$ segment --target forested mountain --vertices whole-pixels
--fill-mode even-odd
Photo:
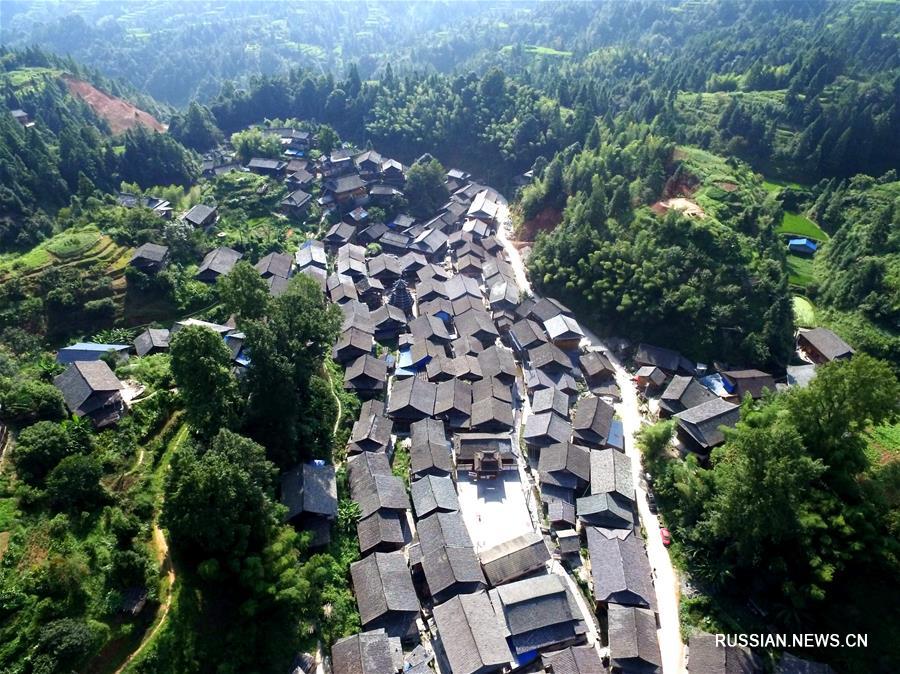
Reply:
[[[900,135],[897,33],[900,21],[891,4],[867,0],[851,3],[829,0],[690,3],[672,2],[595,3],[453,3],[452,10],[439,3],[351,3],[287,6],[265,3],[192,4],[187,16],[177,2],[149,2],[138,10],[90,2],[74,9],[61,4],[50,18],[42,5],[7,1],[2,40],[10,44],[40,44],[93,65],[165,101],[184,105],[192,96],[208,102],[217,96],[228,79],[246,87],[252,75],[282,74],[299,64],[318,74],[343,75],[353,63],[363,79],[383,76],[388,64],[397,76],[417,71],[486,73],[493,65],[538,88],[565,107],[583,106],[589,114],[610,115],[626,112],[638,121],[651,122],[658,114],[667,132],[678,140],[742,158],[806,183],[823,176],[850,176],[858,172],[881,173],[898,165],[891,141]]]
[[[80,192],[84,195],[96,188],[106,192],[114,191],[124,179],[148,187],[155,185],[188,184],[197,176],[197,166],[192,156],[170,137],[138,125],[117,136],[112,135],[109,121],[101,116],[67,86],[67,77],[92,75],[72,63],[33,49],[19,52],[0,48],[0,137],[0,217],[10,216],[14,219],[30,215],[39,210],[51,212],[67,204],[70,197]],[[10,111],[15,109],[25,110],[35,124],[24,126],[11,116]],[[110,86],[102,77],[97,86]]]

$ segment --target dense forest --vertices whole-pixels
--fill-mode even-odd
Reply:
[[[281,146],[265,127],[294,126],[316,134],[312,160],[339,148],[373,148],[410,166],[404,197],[369,212],[378,223],[404,211],[427,218],[446,198],[442,167],[458,167],[505,192],[535,290],[563,301],[596,333],[675,348],[694,361],[761,368],[780,377],[794,358],[796,327],[829,326],[858,351],[853,361],[824,367],[810,387],[743,403],[742,420],[707,465],[670,457],[671,424],[651,427],[640,438],[647,467],[657,479],[661,513],[677,537],[673,555],[705,594],[681,610],[706,630],[767,629],[843,631],[846,615],[882,641],[895,625],[866,602],[896,601],[898,511],[897,376],[900,371],[900,14],[893,3],[874,0],[559,2],[214,3],[46,3],[0,0],[0,418],[15,440],[0,472],[0,673],[100,671],[139,644],[153,616],[122,617],[131,589],[146,586],[151,607],[174,595],[167,626],[129,666],[135,672],[284,671],[294,655],[360,629],[346,568],[357,556],[356,521],[343,470],[338,471],[339,510],[331,545],[313,555],[307,535],[285,525],[277,494],[279,473],[300,461],[340,458],[360,402],[337,385],[344,373],[328,356],[341,318],[308,278],[296,279],[278,299],[250,263],[273,251],[293,254],[305,236],[321,235],[339,218],[314,203],[299,221],[274,214],[288,190],[282,182],[244,171],[201,177],[202,161],[234,150],[236,160],[281,156]],[[116,375],[141,385],[144,398],[117,427],[99,432],[65,414],[52,350],[73,341],[131,342],[138,328],[169,325],[188,316],[221,323],[233,317],[254,358],[239,380],[224,342],[206,329],[183,328],[168,352],[113,365]],[[208,232],[122,204],[117,193],[166,199],[178,215],[200,202],[218,207],[218,222]],[[816,653],[843,672],[896,671],[896,647],[873,654]],[[71,82],[81,82],[157,122],[120,129]],[[222,244],[244,254],[232,273],[213,285],[195,279],[204,252]],[[154,277],[128,266],[133,249],[146,242],[169,246],[169,265]],[[786,250],[793,236],[810,236],[819,246],[814,258],[802,258]],[[750,600],[765,608],[767,621],[735,622]],[[32,123],[20,124],[12,110],[24,110]]]

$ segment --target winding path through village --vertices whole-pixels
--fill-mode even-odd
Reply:
[[[682,674],[686,672],[684,646],[681,639],[679,616],[679,581],[668,553],[662,543],[658,518],[650,512],[646,490],[642,480],[643,471],[640,454],[633,437],[643,424],[636,390],[630,375],[621,363],[595,334],[581,324],[583,330],[592,350],[604,352],[614,366],[616,382],[620,388],[622,400],[615,408],[623,423],[626,454],[631,458],[638,510],[647,538],[647,550],[649,561],[655,575],[654,582],[657,596],[659,623],[658,637],[664,674]],[[520,289],[534,296],[538,297],[529,283],[521,253],[509,238],[511,231],[511,221],[507,207],[503,206],[497,216],[500,223],[497,236],[507,253]]]

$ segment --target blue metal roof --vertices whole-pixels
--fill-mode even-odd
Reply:
[[[91,361],[98,360],[105,354],[111,351],[118,352],[127,352],[131,347],[130,345],[93,343],[87,343],[81,342],[60,349],[57,354],[57,362],[63,364],[67,364],[78,361]]]
[[[621,420],[613,420],[611,423],[607,438],[606,444],[610,447],[623,451],[625,450],[624,439],[624,428]]]

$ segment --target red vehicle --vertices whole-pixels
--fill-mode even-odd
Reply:
[[[663,545],[667,547],[671,544],[671,535],[669,531],[665,526],[660,529],[660,533]]]

